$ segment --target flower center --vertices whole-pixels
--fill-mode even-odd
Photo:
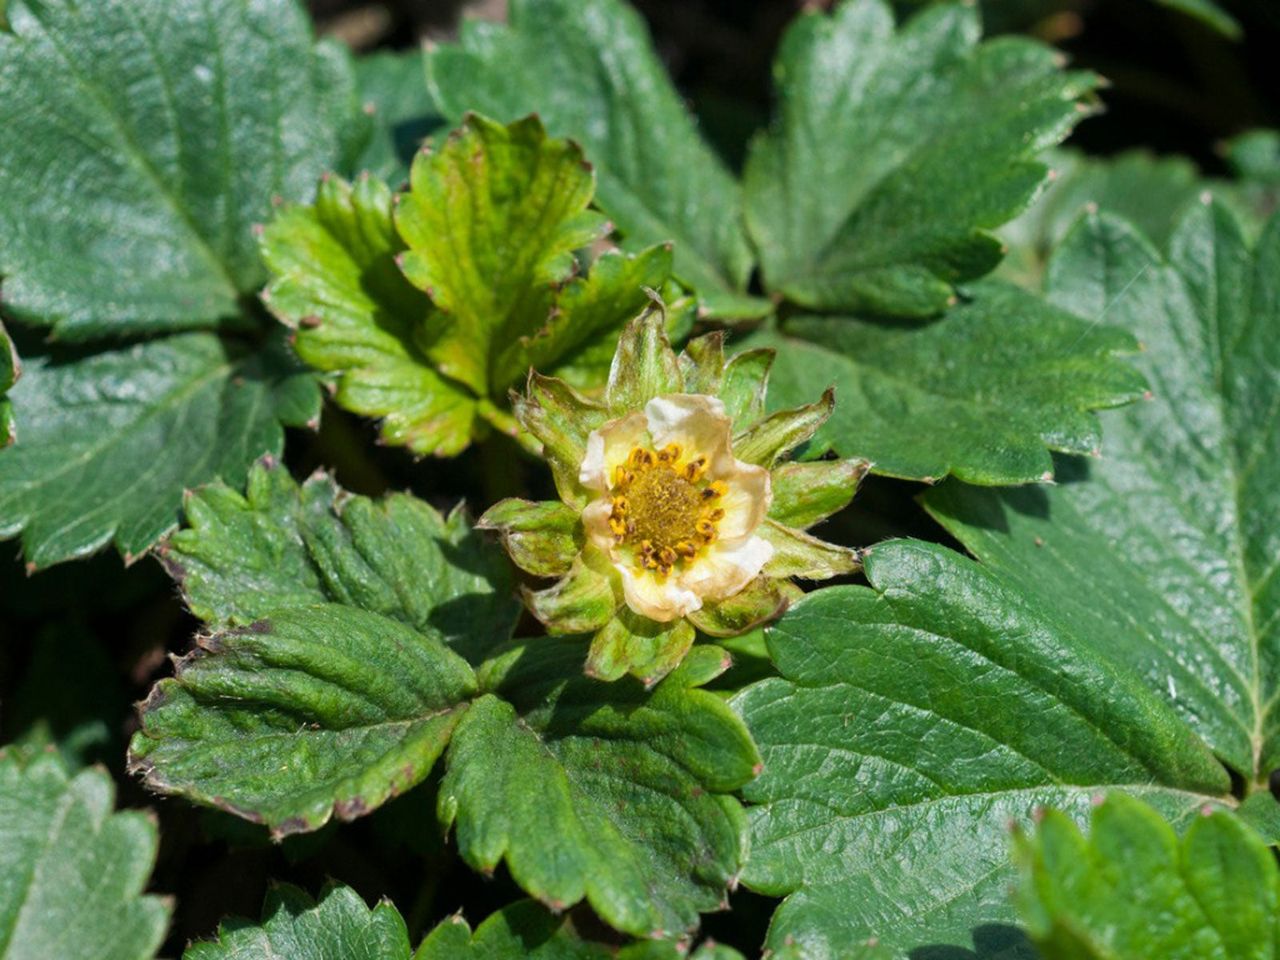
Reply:
[[[681,447],[672,444],[656,452],[644,447],[634,447],[625,463],[616,468],[611,492],[612,508],[609,524],[616,543],[632,551],[636,565],[665,578],[676,565],[692,560],[717,537],[717,524],[725,515],[717,503],[727,490],[721,481],[706,481],[707,462],[704,456],[683,461]]]

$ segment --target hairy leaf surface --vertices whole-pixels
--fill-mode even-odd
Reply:
[[[159,897],[142,895],[156,858],[159,837],[154,821],[140,812],[113,812],[114,786],[106,771],[90,768],[70,778],[55,754],[47,753],[26,761],[12,749],[0,751],[0,955],[10,960],[150,960],[163,939],[171,906]]]
[[[1065,463],[1053,488],[990,492],[950,485],[928,496],[929,508],[986,566],[1038,596],[1048,612],[1081,625],[1081,637],[1101,653],[1135,669],[1234,769],[1260,785],[1280,762],[1280,550],[1280,504],[1275,473],[1280,460],[1280,380],[1280,223],[1273,222],[1251,252],[1235,220],[1224,207],[1199,205],[1188,213],[1163,257],[1125,223],[1107,218],[1089,218],[1068,238],[1050,266],[1049,288],[1052,299],[1100,326],[1132,331],[1146,346],[1139,363],[1151,383],[1152,399],[1108,417],[1100,459]]]
[[[276,344],[256,353],[244,353],[233,342],[205,333],[187,333],[94,354],[50,348],[26,357],[22,378],[9,395],[23,429],[20,442],[0,452],[0,537],[21,535],[25,556],[34,568],[86,555],[112,542],[128,560],[143,554],[177,523],[182,491],[218,479],[240,485],[253,461],[264,454],[279,454],[284,442],[282,425],[304,426],[319,416],[319,392],[311,377],[301,372]]]
[[[765,771],[743,791],[751,803],[752,851],[743,882],[765,893],[787,896],[770,926],[769,946],[796,941],[807,958],[847,957],[872,939],[897,958],[928,946],[967,946],[975,939],[996,937],[1008,958],[1030,956],[1016,931],[998,929],[1010,921],[1007,825],[1048,804],[1080,815],[1099,791],[1121,790],[1143,796],[1172,816],[1183,819],[1214,797],[1228,802],[1229,779],[1200,740],[1135,677],[1095,654],[1075,624],[1039,610],[1038,595],[940,546],[900,540],[872,549],[865,565],[871,587],[835,587],[812,593],[795,605],[767,635],[769,653],[781,675],[749,686],[734,701],[760,746]]]

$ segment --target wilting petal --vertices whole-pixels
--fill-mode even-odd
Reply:
[[[708,600],[717,600],[731,596],[742,589],[759,574],[774,552],[772,545],[760,537],[752,536],[737,542],[716,542],[686,570],[682,571],[679,577],[682,586]]]
[[[590,434],[587,440],[586,454],[579,470],[579,483],[584,487],[603,492],[608,490],[611,485],[615,468],[626,461],[632,449],[646,439],[646,416],[638,411],[624,417],[609,421]]]
[[[763,468],[734,461],[737,469],[721,478],[727,489],[717,505],[726,513],[718,525],[718,537],[724,541],[733,541],[751,534],[757,528],[767,515],[771,502],[771,479],[768,471]]]
[[[621,575],[626,603],[633,611],[658,622],[669,622],[699,609],[703,603],[700,595],[680,584],[674,575],[661,581],[648,571],[642,571],[617,563],[616,568]]]

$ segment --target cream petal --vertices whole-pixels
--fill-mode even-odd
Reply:
[[[735,460],[736,470],[719,478],[725,483],[727,489],[716,505],[725,511],[725,516],[717,525],[719,538],[726,541],[737,540],[753,532],[765,518],[771,503],[771,479],[768,471],[762,467],[743,463]]]
[[[615,468],[626,460],[633,448],[645,440],[647,422],[644,413],[638,412],[607,422],[588,436],[586,454],[579,470],[579,483],[586,488],[604,492],[610,489]]]
[[[607,497],[594,500],[583,509],[581,516],[585,531],[593,544],[607,552],[613,552],[616,545],[608,522],[612,512],[612,501]]]
[[[626,604],[635,612],[657,622],[668,622],[682,617],[701,608],[702,600],[698,593],[681,585],[674,576],[661,581],[652,574],[621,563],[616,563],[615,567],[621,576]]]
[[[732,423],[725,413],[724,405],[718,398],[699,394],[671,394],[652,399],[645,406],[644,413],[656,450],[675,442],[688,455],[706,456],[711,462],[713,473],[717,465],[723,468],[725,459],[731,459],[730,446]]]
[[[759,574],[774,552],[773,546],[761,537],[753,536],[736,542],[716,542],[709,547],[706,554],[696,559],[679,577],[682,586],[695,593],[705,600],[720,600],[731,596],[742,589]]]

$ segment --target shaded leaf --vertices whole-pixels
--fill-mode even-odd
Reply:
[[[349,169],[354,174],[367,172],[394,185],[407,180],[412,159],[426,137],[438,130],[444,123],[427,88],[425,59],[420,49],[405,51],[379,51],[357,58],[354,65],[357,90],[364,111],[372,118],[372,131],[368,142]]]
[[[1156,2],[1172,9],[1178,10],[1205,23],[1226,37],[1237,40],[1241,38],[1243,33],[1240,23],[1219,4],[1210,0],[1156,0]]]
[[[785,335],[761,334],[747,340],[749,346],[774,346],[779,350],[770,381],[770,405],[784,409],[810,399],[817,385],[835,384],[837,400],[833,414],[809,445],[810,456],[828,449],[871,461],[873,473],[932,481],[951,474],[971,484],[1007,484],[1037,481],[1053,474],[1050,450],[1089,452],[1101,442],[1095,409],[1123,404],[1141,396],[1146,381],[1119,355],[1136,351],[1137,343],[1126,331],[1089,322],[1004,283],[993,281],[974,286],[972,300],[930,324],[886,324],[843,318],[802,317],[788,323]]]
[[[114,785],[104,770],[88,769],[70,778],[55,755],[47,753],[26,761],[12,748],[0,751],[0,878],[0,954],[9,960],[150,960],[164,936],[171,907],[162,898],[142,895],[157,855],[158,833],[153,819],[136,811],[113,813]]]
[[[723,654],[705,647],[647,694],[634,679],[605,684],[581,676],[585,647],[580,641],[540,638],[518,646],[490,663],[481,677],[485,691],[459,726],[449,749],[449,768],[439,792],[442,821],[456,824],[459,851],[470,866],[489,873],[503,860],[521,887],[557,910],[585,898],[598,915],[619,930],[641,936],[675,938],[696,926],[699,912],[717,909],[742,864],[742,813],[730,793],[751,778],[757,756],[745,729],[716,695],[695,689],[701,661],[708,657],[718,664]]]
[[[326,889],[317,901],[292,885],[278,885],[269,890],[263,907],[261,924],[237,920],[222,923],[215,941],[194,943],[183,953],[183,960],[261,960],[268,957],[279,957],[291,960],[409,960],[411,948],[404,920],[392,904],[384,900],[371,911],[357,893],[348,888],[334,885]]]
[[[1049,810],[1032,835],[1019,835],[1015,850],[1023,878],[1018,894],[1020,913],[1045,960],[1271,960],[1280,954],[1280,878],[1273,855],[1261,838],[1228,812],[1213,812],[1196,820],[1181,839],[1156,810],[1127,796],[1113,795],[1093,811],[1087,840],[1072,819]]]
[[[1099,460],[1063,462],[1055,488],[988,492],[948,485],[926,498],[930,511],[987,566],[1034,595],[1048,613],[1081,625],[1081,639],[1108,657],[1133,668],[1244,778],[1262,785],[1280,762],[1280,718],[1275,709],[1280,641],[1280,503],[1277,492],[1280,337],[1280,224],[1273,222],[1251,253],[1234,219],[1224,207],[1196,205],[1176,231],[1167,256],[1159,256],[1130,226],[1099,216],[1084,221],[1058,251],[1048,275],[1051,298],[1104,328],[1131,331],[1145,343],[1139,364],[1151,383],[1152,399],[1109,417]]]
[[[113,0],[88,6],[68,0],[15,0],[6,13],[13,33],[0,32],[0,127],[6,131],[0,151],[0,272],[5,275],[5,310],[23,320],[51,328],[62,339],[186,329],[227,319],[243,327],[240,299],[265,279],[250,226],[266,218],[273,195],[297,201],[310,195],[317,175],[336,164],[341,154],[340,134],[355,111],[354,88],[346,56],[337,46],[315,46],[306,14],[293,0],[266,0],[251,4],[222,0],[177,8],[166,0]]]
[[[220,483],[192,493],[186,504],[188,527],[174,534],[162,550],[162,560],[180,585],[188,605],[204,622],[216,626],[249,624],[275,610],[331,602],[375,612],[424,633],[437,633],[455,650],[475,663],[490,649],[508,640],[519,614],[511,572],[500,551],[473,532],[461,508],[444,517],[427,504],[407,494],[391,494],[378,501],[342,492],[328,475],[316,474],[299,487],[286,469],[272,462],[253,467],[244,496]]]
[[[429,54],[428,69],[433,95],[445,114],[456,122],[472,109],[508,121],[536,112],[555,135],[571,137],[582,144],[598,175],[598,201],[632,249],[674,241],[676,276],[695,289],[709,311],[721,316],[764,315],[769,303],[745,294],[752,256],[742,228],[738,185],[701,137],[653,50],[639,15],[619,0],[600,0],[586,6],[570,0],[515,0],[510,6],[510,27],[476,21],[465,24],[459,44],[439,47]]]
[[[11,443],[16,439],[16,429],[12,411],[12,406],[6,395],[8,390],[12,388],[21,372],[21,368],[17,352],[9,338],[2,322],[0,322],[0,449]]]
[[[923,317],[941,312],[953,298],[952,284],[984,275],[997,265],[1004,250],[990,231],[1016,216],[1028,204],[1047,173],[1035,155],[1065,137],[1082,113],[1077,101],[1096,83],[1091,74],[1063,71],[1053,49],[1026,39],[1008,37],[981,43],[979,18],[971,5],[947,4],[921,13],[896,30],[890,6],[877,0],[847,0],[831,14],[803,14],[786,33],[775,69],[781,106],[775,127],[753,143],[744,174],[747,221],[760,253],[766,288],[809,308]]]
[[[763,774],[744,789],[752,824],[752,853],[742,879],[756,891],[788,896],[771,922],[769,947],[794,941],[808,957],[843,957],[874,938],[896,958],[927,946],[967,946],[983,926],[1009,922],[1007,824],[1026,820],[1037,806],[1053,805],[1080,816],[1099,790],[1121,790],[1142,796],[1181,820],[1211,800],[1230,805],[1228,778],[1201,741],[1134,676],[1092,652],[1076,624],[1040,610],[1036,595],[941,546],[900,540],[871,549],[865,564],[870,587],[834,587],[808,594],[766,634],[770,655],[781,675],[749,686],[733,700],[760,746]]]
[[[22,379],[10,395],[23,428],[21,442],[0,452],[0,537],[21,535],[24,552],[34,568],[86,555],[112,542],[128,560],[145,552],[177,523],[181,491],[220,478],[238,486],[254,460],[265,454],[279,454],[284,441],[282,425],[303,426],[319,415],[319,393],[311,377],[298,371],[277,346],[246,355],[233,343],[208,334],[179,334],[97,354],[46,349],[26,356]]]

